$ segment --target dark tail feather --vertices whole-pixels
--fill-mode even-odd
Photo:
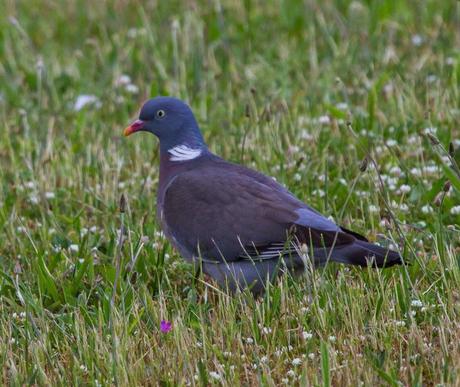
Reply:
[[[314,260],[316,264],[325,264],[328,259],[332,261],[348,264],[363,266],[371,265],[371,266],[380,268],[394,266],[392,265],[403,264],[403,260],[399,253],[362,240],[356,240],[353,244],[338,246],[334,248],[332,252],[321,249],[315,249],[314,254]]]

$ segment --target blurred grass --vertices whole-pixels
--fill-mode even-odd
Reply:
[[[457,385],[460,362],[459,223],[460,179],[448,156],[449,144],[459,149],[460,9],[456,1],[228,1],[152,2],[130,1],[7,1],[0,2],[0,183],[0,345],[1,379],[4,384],[172,385],[251,384],[353,385],[358,384]],[[230,297],[205,285],[167,244],[155,221],[155,197],[158,174],[157,140],[146,135],[122,140],[121,132],[145,99],[159,94],[177,96],[190,102],[211,149],[229,160],[238,161],[275,177],[301,198],[344,225],[384,244],[404,245],[404,256],[412,265],[385,271],[362,270],[335,265],[307,274],[304,280],[283,279],[265,298],[255,300],[247,294]],[[111,303],[120,218],[117,205],[122,192],[128,199],[124,223],[128,231],[121,258],[121,272],[113,309]],[[159,329],[162,318],[172,321],[172,331],[163,335]],[[85,94],[92,96],[85,107],[76,109]],[[365,171],[359,170],[365,156],[372,156]],[[446,193],[443,189],[448,178],[453,186]]]

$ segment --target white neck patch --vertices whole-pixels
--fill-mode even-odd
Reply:
[[[168,153],[172,154],[171,155],[170,160],[173,161],[185,161],[194,159],[201,155],[202,151],[202,150],[198,148],[196,149],[191,148],[187,145],[183,144],[168,150]]]

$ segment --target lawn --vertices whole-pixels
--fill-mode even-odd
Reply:
[[[0,353],[0,384],[9,385],[307,385],[460,385],[460,95],[460,2],[451,0],[321,1],[306,0],[246,1],[161,1],[5,0],[0,3]],[[277,179],[299,197],[340,224],[368,236],[373,241],[400,250],[409,265],[383,270],[332,265],[307,271],[301,279],[284,277],[262,297],[254,298],[248,293],[230,294],[197,276],[165,239],[154,216],[159,162],[157,138],[144,132],[123,139],[122,129],[135,119],[143,101],[158,94],[176,96],[190,103],[211,150],[227,159],[251,167]]]

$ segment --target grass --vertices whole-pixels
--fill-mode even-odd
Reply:
[[[460,176],[452,160],[459,164],[460,76],[460,7],[456,1],[261,1],[133,2],[124,1],[88,2],[79,0],[26,2],[9,0],[0,3],[0,289],[0,379],[2,384],[173,385],[276,385],[281,383],[308,385],[458,385],[460,381],[460,228],[459,224]],[[263,297],[255,299],[248,294],[228,295],[197,278],[164,238],[155,219],[155,198],[158,175],[158,145],[155,138],[142,133],[124,140],[120,134],[146,98],[160,94],[177,96],[190,101],[210,148],[223,157],[256,168],[288,186],[293,193],[343,225],[382,243],[401,247],[409,266],[380,271],[333,265],[307,273],[303,279],[284,278]],[[161,333],[160,320],[172,321],[172,331]],[[120,195],[125,194],[125,213],[119,213]]]

